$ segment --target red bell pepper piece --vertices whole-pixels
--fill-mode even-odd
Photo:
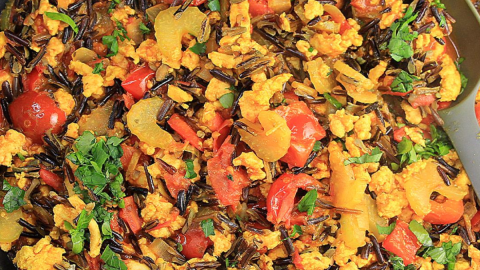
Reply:
[[[404,139],[402,138],[405,137],[410,138],[406,135],[405,128],[403,127],[395,130],[394,131],[394,139],[396,142],[400,142]]]
[[[131,196],[123,198],[125,205],[125,207],[120,209],[119,214],[120,218],[129,225],[130,229],[136,234],[140,232],[142,228],[143,221],[141,217],[139,217],[138,210],[138,208],[134,201],[133,196]]]
[[[39,172],[40,176],[40,177],[46,184],[50,186],[57,191],[62,191],[64,188],[63,183],[63,179],[58,175],[54,173],[43,168],[41,168]]]
[[[200,139],[197,135],[196,131],[189,125],[188,124],[182,116],[176,113],[171,116],[171,117],[167,122],[173,130],[175,130],[183,139],[187,141],[200,151],[203,151],[202,142],[203,144],[203,139]]]
[[[150,79],[154,77],[155,72],[147,66],[142,66],[144,67],[139,67],[129,74],[126,78],[121,84],[124,89],[129,93],[137,100],[142,99],[145,94],[147,90],[147,83]]]
[[[249,12],[251,15],[253,17],[266,14],[272,14],[275,12],[270,8],[268,6],[268,1],[266,0],[248,0],[249,2]]]
[[[431,212],[424,217],[424,220],[432,224],[448,224],[457,222],[462,216],[464,212],[464,205],[462,200],[458,201],[453,200],[447,199],[442,203],[431,200],[430,202],[431,208]]]
[[[422,245],[418,241],[415,235],[409,228],[408,224],[400,220],[398,220],[394,229],[385,239],[383,243],[383,247],[389,251],[402,258],[405,265],[408,265],[414,262],[416,257],[416,253]]]
[[[187,190],[191,183],[189,179],[185,178],[185,172],[183,169],[182,171],[178,171],[174,174],[166,173],[163,176],[166,183],[166,185],[171,195],[176,199],[180,190]]]

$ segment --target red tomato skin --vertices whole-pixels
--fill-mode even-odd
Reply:
[[[285,106],[279,106],[275,111],[286,120],[288,126],[291,131],[291,144],[285,156],[280,159],[293,167],[303,167],[313,149],[315,142],[325,137],[326,133],[311,111],[304,102],[295,102]]]
[[[416,253],[421,246],[413,232],[409,229],[408,224],[400,220],[398,220],[394,229],[391,234],[386,237],[383,243],[383,247],[389,251],[402,258],[405,265],[408,265],[414,262],[416,258]]]
[[[147,66],[142,66],[144,67],[139,67],[131,72],[121,84],[124,89],[133,96],[134,99],[138,100],[142,98],[147,90],[147,83],[150,79],[154,77],[155,72]]]
[[[433,95],[419,95],[412,101],[414,102],[410,102],[413,108],[415,109],[421,106],[428,106],[432,104],[435,100],[435,96]]]
[[[457,222],[462,216],[464,212],[464,205],[462,200],[458,201],[447,199],[445,202],[441,203],[434,201],[430,201],[431,208],[431,212],[424,217],[424,221],[426,221],[432,224],[448,224]]]
[[[387,91],[383,92],[383,94],[397,96],[403,97],[412,92],[414,91],[412,90],[413,91],[405,92],[399,92]]]
[[[228,171],[227,169],[232,166],[231,158],[235,148],[234,144],[229,143],[230,137],[227,137],[219,150],[214,155],[214,157],[207,161],[207,168],[211,183],[219,201],[226,206],[231,206],[235,210],[240,200],[240,197],[242,193],[242,189],[249,185],[250,181],[245,170],[241,168],[232,172]],[[233,180],[233,181],[229,179],[229,175]]]
[[[480,103],[477,103],[475,106],[475,113],[478,124],[480,125]]]
[[[302,173],[296,175],[285,173],[275,180],[270,189],[267,198],[267,219],[274,224],[278,224],[283,221],[285,221],[288,228],[290,224],[292,212],[294,205],[295,195],[297,192],[298,188],[306,189],[308,188],[319,187],[319,182],[309,175]]]
[[[40,176],[40,177],[45,183],[53,188],[57,191],[62,191],[64,188],[63,184],[63,180],[61,177],[54,173],[43,168],[41,168],[39,172]]]
[[[268,1],[266,0],[248,0],[249,2],[249,12],[251,15],[253,17],[266,14],[272,14],[275,12],[270,8],[268,6]]]
[[[191,183],[189,179],[185,178],[185,172],[184,170],[180,170],[173,174],[174,175],[167,173],[163,174],[166,185],[171,195],[176,199],[180,190],[187,190]]]
[[[352,28],[352,27],[348,22],[347,20],[344,20],[341,24],[339,32],[339,34],[343,34],[346,31]]]
[[[183,247],[181,252],[187,259],[198,258],[202,258],[207,248],[213,245],[213,243],[210,239],[206,237],[203,231],[198,224],[188,229],[185,234],[180,234],[177,236],[177,240]]]
[[[394,139],[396,142],[400,142],[404,139],[402,138],[405,137],[410,138],[406,135],[405,128],[403,127],[395,130],[394,131]]]
[[[119,214],[120,218],[129,225],[130,229],[136,234],[140,232],[142,228],[143,220],[139,217],[138,212],[138,208],[134,201],[133,196],[131,196],[123,198],[125,205],[125,207],[120,209]]]
[[[204,151],[202,146],[203,140],[198,137],[194,129],[188,125],[188,124],[184,119],[183,117],[176,113],[175,112],[167,122],[173,130],[175,130],[183,139],[187,141],[200,151]]]
[[[24,90],[25,92],[30,91],[39,91],[46,82],[47,80],[44,75],[43,73],[44,67],[40,65],[37,65],[32,71],[24,76],[23,83]]]
[[[51,130],[52,133],[56,134],[60,132],[66,120],[66,114],[62,110],[58,108],[53,99],[49,97],[46,92],[39,93],[32,91],[24,93],[12,102],[9,107],[9,111],[12,121],[14,127],[22,130],[25,135],[33,140],[34,143],[42,143],[42,138],[47,130]]]

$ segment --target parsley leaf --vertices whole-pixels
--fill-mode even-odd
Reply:
[[[78,33],[79,29],[75,22],[67,15],[62,13],[50,12],[45,12],[45,14],[49,19],[61,21],[68,24],[73,30],[76,33]]]
[[[416,19],[418,13],[413,14],[414,11],[412,7],[408,7],[403,18],[398,20],[392,24],[390,28],[392,32],[392,37],[389,42],[388,47],[391,56],[395,61],[399,62],[402,60],[413,56],[413,49],[410,44],[418,35],[417,31],[410,34],[409,25],[412,21]]]
[[[311,46],[308,50],[309,52],[313,52],[314,50],[313,46],[312,48]]]
[[[206,43],[199,43],[197,42],[194,46],[190,47],[189,50],[199,55],[205,54],[206,50]]]
[[[293,238],[298,232],[298,235],[302,235],[303,233],[302,229],[299,225],[295,224],[294,226],[293,224],[293,229],[291,235],[288,237]]]
[[[116,22],[116,28],[111,36],[103,36],[102,39],[102,43],[107,46],[111,53],[108,54],[107,57],[115,56],[118,52],[119,47],[118,42],[118,38],[122,41],[126,40],[125,39],[129,40],[131,39],[127,36],[127,32],[126,30],[118,20]]]
[[[351,157],[344,161],[344,165],[348,165],[353,163],[355,164],[374,163],[379,162],[383,154],[379,147],[375,147],[371,152],[370,154],[365,154],[359,157]]]
[[[232,268],[236,267],[236,266],[238,262],[236,261],[232,261],[231,263],[227,257],[225,260],[225,265],[227,268],[232,267]]]
[[[113,252],[109,246],[108,244],[101,256],[101,258],[105,263],[104,268],[107,270],[127,270],[127,267],[125,263],[120,259],[118,255]]]
[[[20,153],[17,153],[17,156],[21,161],[25,161],[25,157]]]
[[[8,213],[10,213],[18,209],[27,203],[24,201],[25,191],[23,190],[18,187],[12,187],[4,178],[3,183],[3,189],[4,191],[8,191],[3,199],[3,203],[5,211]]]
[[[197,177],[197,175],[194,170],[194,167],[193,160],[189,159],[190,160],[185,160],[186,168],[187,169],[186,171],[185,178],[189,179],[193,179],[193,178]]]
[[[444,4],[440,2],[442,1],[440,0],[433,0],[431,3],[432,6],[436,6],[438,8],[444,9],[446,8]]]
[[[207,237],[211,235],[215,235],[213,221],[210,217],[209,219],[203,220],[201,222],[201,227],[205,235],[205,237]]]
[[[77,225],[75,229],[69,222],[65,221],[64,222],[66,228],[68,229],[71,236],[71,240],[73,244],[72,251],[73,253],[78,254],[83,251],[84,246],[84,242],[86,238],[85,235],[85,228],[86,230],[90,221],[93,217],[93,212],[88,213],[86,210],[82,210],[78,218]]]
[[[207,5],[211,11],[220,11],[220,4],[219,0],[208,0],[208,4]]]
[[[140,31],[144,34],[148,34],[152,31],[142,22],[141,22],[139,27]]]
[[[233,105],[235,97],[234,93],[226,93],[219,98],[219,102],[220,102],[223,108],[231,108]]]
[[[461,242],[454,244],[450,241],[448,242],[444,243],[443,242],[441,247],[436,247],[432,249],[428,250],[426,254],[432,258],[435,261],[440,264],[445,264],[447,265],[449,270],[453,270],[455,267],[456,257],[460,252],[462,244]]]
[[[422,225],[415,220],[412,220],[409,225],[409,229],[414,233],[420,243],[425,246],[432,246],[433,244],[432,240],[429,235],[429,234]]]
[[[333,97],[328,93],[324,93],[324,96],[326,100],[330,103],[337,109],[341,109],[343,106],[338,100]]]
[[[100,63],[95,64],[94,68],[92,72],[94,74],[98,74],[105,70],[103,67],[103,62],[98,62]]]
[[[413,90],[413,82],[419,80],[419,78],[413,75],[411,75],[405,71],[402,70],[393,81],[390,87],[393,92],[398,92],[405,93]]]
[[[392,265],[393,269],[394,270],[415,270],[415,266],[412,264],[410,264],[407,266],[404,265],[403,259],[397,256],[393,257],[390,257],[389,260]]]
[[[461,89],[460,94],[463,93],[463,92],[466,87],[468,83],[468,79],[463,73],[460,68],[461,63],[462,64],[465,59],[466,58],[461,57],[455,62],[457,69],[460,74],[461,78]]]
[[[307,192],[307,193],[301,200],[297,207],[299,211],[303,212],[307,212],[308,215],[312,215],[314,211],[316,201],[318,194],[317,195],[317,190],[311,190]]]
[[[114,8],[115,10],[116,5],[120,3],[120,0],[112,0],[109,7],[108,12],[109,13],[113,12]]]
[[[315,152],[317,152],[321,150],[322,149],[322,145],[321,141],[316,141],[312,150]]]
[[[387,235],[391,233],[394,229],[396,225],[396,222],[394,222],[389,225],[384,227],[385,226],[381,226],[377,224],[376,225],[376,226],[378,230],[379,234],[383,234]]]
[[[181,243],[177,243],[176,245],[177,251],[182,252],[183,250],[183,245]]]

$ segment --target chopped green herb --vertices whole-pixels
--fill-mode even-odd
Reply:
[[[318,194],[317,195],[317,190],[311,190],[307,192],[307,193],[301,200],[297,207],[299,211],[303,212],[307,212],[308,215],[312,215],[314,211],[316,201]]]
[[[67,15],[62,13],[50,12],[45,12],[45,15],[49,18],[53,20],[56,20],[61,21],[68,24],[73,30],[77,34],[79,30],[78,27],[74,21]]]
[[[236,91],[237,90],[235,86],[233,85],[231,85],[227,88],[225,88],[232,91]]]
[[[142,22],[141,21],[139,28],[143,35],[144,34],[148,34],[152,31]]]
[[[94,74],[98,74],[105,70],[103,67],[103,62],[98,62],[100,63],[95,64],[94,68],[92,72]]]
[[[409,229],[414,233],[420,243],[425,246],[432,246],[433,244],[432,240],[429,235],[429,234],[422,225],[415,220],[412,220],[409,225]]]
[[[108,244],[101,256],[101,258],[105,263],[104,268],[107,270],[127,270],[127,267],[125,263],[120,259],[118,255],[113,252],[109,246]]]
[[[393,270],[415,270],[415,266],[412,264],[410,264],[407,266],[404,265],[403,259],[397,256],[393,257],[390,257],[389,260],[393,267]]]
[[[82,210],[82,211],[79,216],[76,227],[74,229],[73,225],[68,222],[69,221],[64,221],[64,225],[68,230],[71,236],[71,240],[73,245],[72,248],[72,252],[76,254],[78,254],[83,251],[84,245],[84,241],[86,240],[85,231],[87,229],[91,219],[92,219],[94,215],[93,212],[88,213],[86,210]]]
[[[459,227],[457,224],[456,224],[450,233],[450,235],[452,235],[456,233]]]
[[[186,171],[185,178],[189,179],[193,179],[193,178],[197,177],[197,175],[194,170],[194,167],[193,160],[188,159],[190,160],[185,160],[186,168],[187,169]]]
[[[399,62],[402,60],[413,56],[413,49],[410,44],[418,35],[417,31],[410,33],[409,24],[415,20],[418,14],[419,13],[413,13],[414,11],[412,7],[408,7],[403,18],[398,20],[392,24],[390,28],[392,32],[392,37],[389,42],[388,47],[391,56],[395,61]]]
[[[120,3],[120,0],[112,0],[109,7],[108,12],[109,13],[113,12],[114,8],[115,10],[116,5]]]
[[[460,73],[461,79],[461,89],[460,94],[463,93],[463,92],[466,87],[468,83],[468,79],[463,73],[460,68],[460,65],[464,62],[465,58],[461,57],[455,62],[458,72]]]
[[[199,43],[197,42],[194,46],[190,47],[189,50],[199,55],[201,55],[205,54],[206,50],[206,43]]]
[[[322,149],[322,145],[321,141],[316,141],[313,148],[313,151],[316,152],[320,151]]]
[[[379,162],[383,154],[379,147],[375,147],[371,152],[370,154],[365,154],[359,157],[351,157],[344,161],[344,165],[348,165],[353,163],[355,164],[374,163]]]
[[[228,180],[233,181],[234,181],[233,176],[230,174],[228,174],[227,177]]]
[[[443,242],[441,247],[437,247],[429,249],[425,255],[429,256],[435,261],[440,264],[447,265],[448,269],[449,270],[453,270],[455,267],[456,257],[460,252],[462,244],[461,242],[454,244],[450,241],[445,243],[444,244]]]
[[[25,191],[23,190],[18,187],[12,187],[4,178],[3,183],[3,189],[4,191],[8,191],[3,199],[3,203],[5,211],[8,213],[10,213],[18,209],[27,203],[24,201]]]
[[[220,4],[219,0],[208,0],[208,4],[207,5],[211,11],[220,11]]]
[[[393,92],[398,92],[405,93],[413,90],[413,82],[419,80],[419,78],[413,75],[411,75],[405,71],[402,70],[393,81],[390,87]]]
[[[308,50],[309,52],[313,52],[314,50],[313,46],[312,48],[311,46]]]
[[[20,153],[17,153],[17,156],[21,161],[25,161],[25,157]]]
[[[181,243],[177,243],[176,245],[177,251],[182,252],[183,250],[183,245]]]
[[[440,2],[442,1],[441,0],[433,0],[431,3],[432,6],[436,6],[437,8],[444,9],[446,8],[444,4]]]
[[[236,267],[236,266],[238,262],[236,261],[232,261],[231,263],[227,257],[225,260],[225,265],[227,268],[232,267],[232,268]]]
[[[224,108],[231,108],[233,105],[235,97],[234,93],[227,93],[223,95],[219,98],[219,101],[223,107]]]
[[[127,32],[126,30],[118,20],[116,22],[116,28],[111,36],[103,36],[102,39],[102,43],[107,46],[110,51],[110,53],[106,56],[108,57],[115,56],[118,52],[119,47],[118,42],[118,38],[122,41],[126,40],[125,39],[129,40],[131,39],[127,36]]]
[[[378,230],[379,234],[383,234],[387,235],[391,233],[394,229],[396,225],[396,222],[391,223],[389,226],[381,226],[377,224],[376,225],[376,226]]]
[[[343,106],[338,100],[333,97],[328,93],[324,93],[324,96],[326,100],[330,103],[337,109],[341,109]]]
[[[296,234],[301,235],[303,234],[302,228],[298,225],[294,224],[296,225],[293,225],[293,227],[291,235],[288,237],[292,238],[295,237]]]
[[[215,235],[213,221],[210,217],[209,219],[203,220],[201,222],[201,227],[205,235],[205,237],[207,237],[211,235]]]

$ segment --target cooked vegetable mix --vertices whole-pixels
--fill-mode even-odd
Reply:
[[[480,214],[468,176],[443,129],[438,111],[448,107],[460,94],[468,81],[460,71],[461,59],[451,37],[455,21],[440,0],[341,0],[185,0],[18,0],[9,2],[0,20],[0,99],[0,246],[18,267],[25,270],[102,269],[338,269],[345,270],[480,269]]]

